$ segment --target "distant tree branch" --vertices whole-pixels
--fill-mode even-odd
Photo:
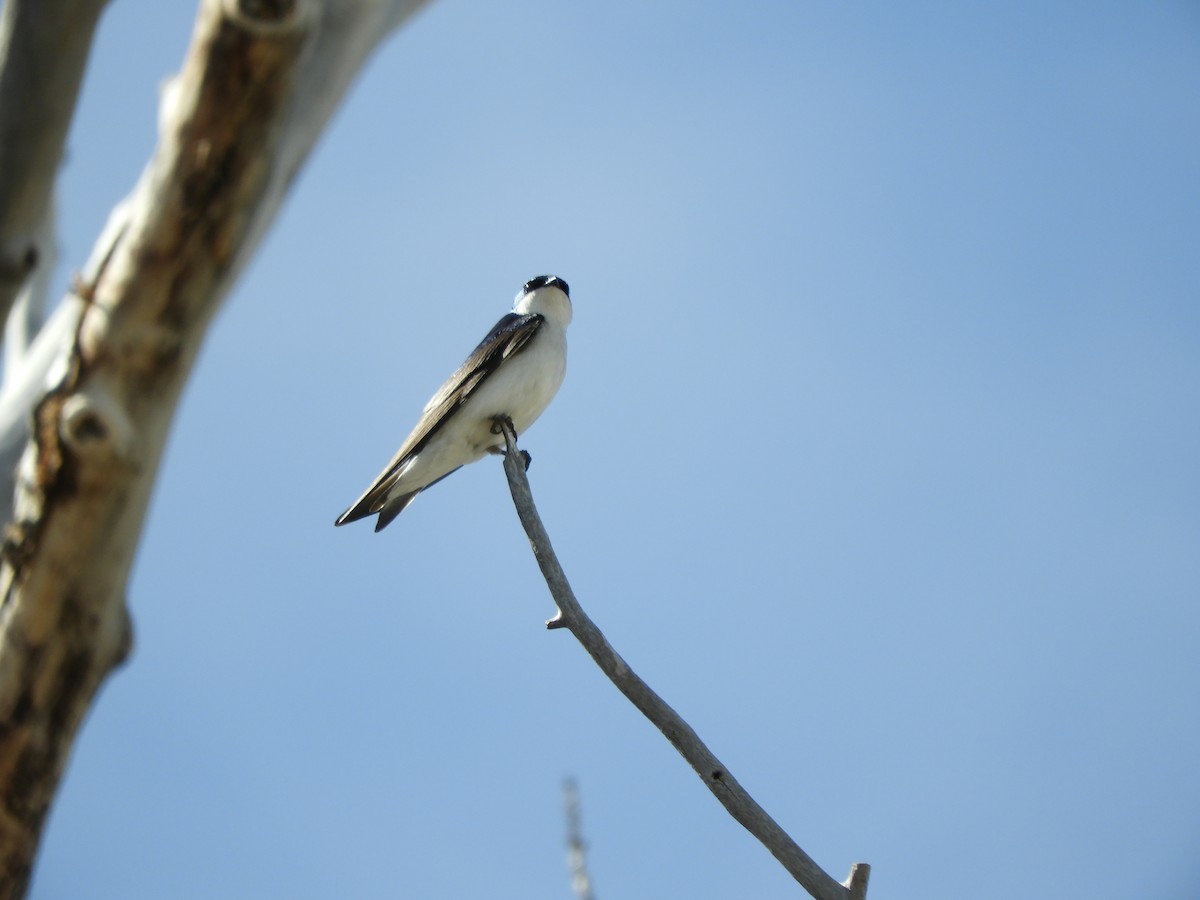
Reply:
[[[504,468],[517,512],[531,544],[532,550],[559,611],[546,625],[550,628],[565,628],[571,632],[615,686],[662,732],[692,767],[725,809],[770,851],[791,875],[817,900],[864,900],[869,866],[858,863],[844,885],[822,870],[740,785],[722,762],[710,751],[693,729],[628,666],[579,604],[555,554],[548,535],[536,509],[511,421],[498,420],[506,442]]]
[[[564,803],[567,822],[568,861],[571,874],[571,883],[573,892],[578,900],[594,900],[587,865],[587,849],[582,830],[581,802],[578,786],[574,779],[565,779],[563,786]]]
[[[0,9],[0,323],[5,323],[18,292],[35,271],[49,269],[50,260],[39,237],[49,213],[55,180],[84,74],[97,21],[107,0],[5,0]]]

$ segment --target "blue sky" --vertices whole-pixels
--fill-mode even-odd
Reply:
[[[552,609],[494,459],[468,468],[424,495],[385,533],[331,524],[393,453],[427,399],[533,275],[549,271],[569,279],[576,308],[566,385],[526,437],[534,494],[578,596],[626,659],[687,718],[741,781],[819,863],[840,880],[855,859],[873,864],[871,897],[1194,897],[1200,888],[1200,465],[1200,9],[1193,3],[637,3],[471,2],[438,1],[377,53],[308,165],[274,230],[212,329],[177,419],[130,588],[138,646],[87,719],[47,831],[32,897],[569,897],[560,781],[578,778],[594,883],[600,897],[794,898],[800,892],[779,866],[726,815],[669,745],[621,698],[567,634],[541,628]],[[62,280],[83,262],[110,206],[128,192],[153,145],[158,84],[178,67],[192,25],[188,5],[122,0],[105,13],[62,180]]]

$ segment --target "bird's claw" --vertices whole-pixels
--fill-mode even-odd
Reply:
[[[531,456],[528,451],[521,449],[519,455],[523,461],[524,469],[527,472],[531,464]],[[507,451],[500,447],[488,447],[487,452],[492,455],[497,455],[507,457]]]
[[[516,430],[510,416],[501,415],[493,417],[491,434],[501,434],[505,427],[513,433],[515,443],[516,435]],[[518,451],[523,461],[525,472],[529,469],[531,462],[531,456],[528,451],[522,449]],[[493,455],[507,456],[507,449],[496,446],[486,448],[487,452]]]

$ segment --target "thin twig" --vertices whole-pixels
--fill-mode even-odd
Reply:
[[[569,778],[564,781],[563,789],[566,812],[568,839],[568,858],[571,875],[572,888],[577,900],[594,900],[590,879],[587,868],[586,845],[582,833],[579,790],[576,782]]]
[[[547,623],[547,627],[564,627],[573,634],[617,688],[662,732],[691,766],[728,812],[768,849],[792,876],[817,900],[851,900],[850,889],[823,871],[740,785],[732,775],[700,739],[693,729],[628,666],[578,603],[552,547],[551,542],[537,512],[516,443],[516,435],[509,420],[497,420],[506,440],[505,470],[513,500],[539,566],[558,608],[558,614]],[[859,891],[855,900],[865,897],[866,871],[848,881]]]

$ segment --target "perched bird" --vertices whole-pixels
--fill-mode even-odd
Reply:
[[[508,416],[519,435],[542,414],[564,380],[566,360],[566,329],[573,316],[567,281],[545,274],[526,282],[515,301],[513,311],[503,317],[425,406],[422,417],[392,459],[362,496],[334,522],[338,526],[378,513],[376,533],[388,525],[424,490],[463,466],[505,446],[495,419]]]

